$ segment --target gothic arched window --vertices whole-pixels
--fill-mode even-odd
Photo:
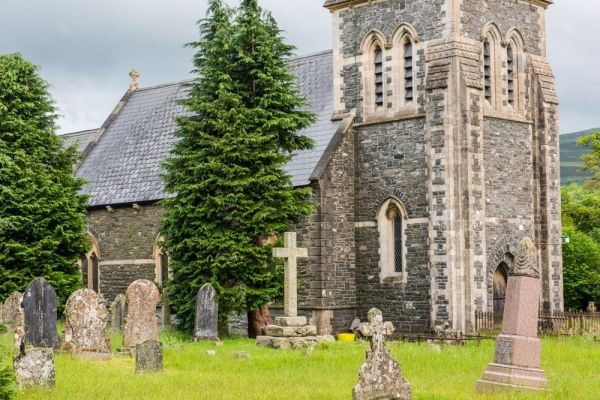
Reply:
[[[99,267],[100,253],[98,243],[93,235],[88,232],[88,237],[92,245],[92,249],[83,257],[79,260],[79,264],[82,275],[82,279],[84,286],[99,293],[100,287],[100,272]]]
[[[407,274],[406,261],[405,231],[407,215],[403,204],[395,198],[388,198],[381,206],[377,216],[377,221],[380,243],[380,277],[382,281],[391,279],[395,281],[406,282]]]
[[[376,47],[374,55],[374,60],[375,88],[375,102],[376,106],[383,106],[384,102],[384,93],[383,70],[383,53],[380,47]]]

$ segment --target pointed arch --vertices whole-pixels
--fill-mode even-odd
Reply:
[[[506,57],[506,83],[507,103],[513,112],[520,113],[524,112],[525,92],[525,88],[524,84],[525,78],[525,44],[521,34],[516,28],[512,28],[507,32]]]
[[[100,293],[100,268],[99,264],[101,259],[100,247],[99,243],[94,234],[89,228],[86,233],[91,244],[91,248],[86,255],[80,258],[78,263],[81,271],[83,284],[88,288]]]
[[[395,111],[401,111],[415,108],[414,100],[417,97],[415,92],[417,88],[415,77],[416,44],[419,40],[417,31],[413,26],[407,23],[401,23],[395,30],[391,37],[391,41],[393,50],[393,87]]]
[[[380,206],[377,215],[377,224],[379,236],[379,254],[380,278],[381,282],[389,281],[405,283],[407,279],[405,226],[408,219],[408,213],[406,208],[400,199],[392,196],[387,198]]]
[[[502,65],[500,61],[501,48],[503,41],[503,36],[496,24],[492,22],[488,22],[484,27],[482,33],[483,77],[484,97],[486,100],[486,107],[494,109],[499,109],[501,103],[500,99],[502,91],[500,85],[499,72]]]
[[[362,63],[361,70],[361,74],[363,78],[363,110],[367,117],[376,114],[381,114],[385,112],[387,86],[386,77],[386,69],[388,48],[384,34],[377,30],[372,30],[366,35],[361,44]]]

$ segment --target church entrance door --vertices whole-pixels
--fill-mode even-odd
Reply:
[[[493,282],[493,307],[494,325],[497,327],[501,327],[503,319],[504,308],[506,297],[506,292],[508,276],[507,273],[508,269],[508,265],[503,261],[498,267],[495,272]]]
[[[92,285],[91,289],[92,289],[98,293],[99,293],[99,263],[98,259],[95,255],[95,254],[91,256],[91,267],[92,281]]]

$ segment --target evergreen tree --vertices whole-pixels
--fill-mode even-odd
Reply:
[[[14,375],[12,369],[8,367],[0,367],[0,400],[10,400],[14,392]]]
[[[190,115],[179,120],[178,141],[169,160],[165,164],[165,187],[175,196],[163,202],[166,212],[161,228],[170,257],[174,278],[166,285],[171,305],[185,330],[192,330],[194,323],[195,297],[199,288],[206,282],[211,282],[218,292],[221,322],[233,311],[246,312],[265,305],[281,294],[281,270],[276,268],[271,260],[271,247],[265,243],[271,234],[282,232],[312,210],[309,189],[296,190],[282,168],[290,159],[290,151],[309,148],[312,143],[308,138],[297,136],[297,131],[312,124],[312,114],[298,110],[304,104],[293,88],[293,79],[287,70],[284,57],[291,54],[292,48],[283,44],[273,20],[264,16],[255,3],[250,7],[243,3],[237,19],[232,18],[234,11],[225,7],[220,0],[210,0],[208,16],[200,24],[201,40],[190,45],[197,50],[194,60],[197,77],[185,103]],[[255,42],[247,43],[242,37],[247,33],[255,34]]]
[[[35,277],[45,277],[54,287],[63,303],[70,294],[80,286],[81,280],[77,265],[78,258],[85,253],[89,245],[85,231],[85,210],[86,198],[77,194],[84,182],[73,177],[73,166],[78,158],[77,151],[74,147],[63,149],[63,140],[54,133],[56,117],[55,109],[47,89],[47,84],[39,77],[37,68],[17,54],[0,56],[0,301],[15,291],[23,291]]]

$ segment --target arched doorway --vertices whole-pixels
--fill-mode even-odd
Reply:
[[[504,261],[499,264],[494,274],[493,281],[493,309],[494,325],[498,327],[502,325],[506,295],[509,265]]]

